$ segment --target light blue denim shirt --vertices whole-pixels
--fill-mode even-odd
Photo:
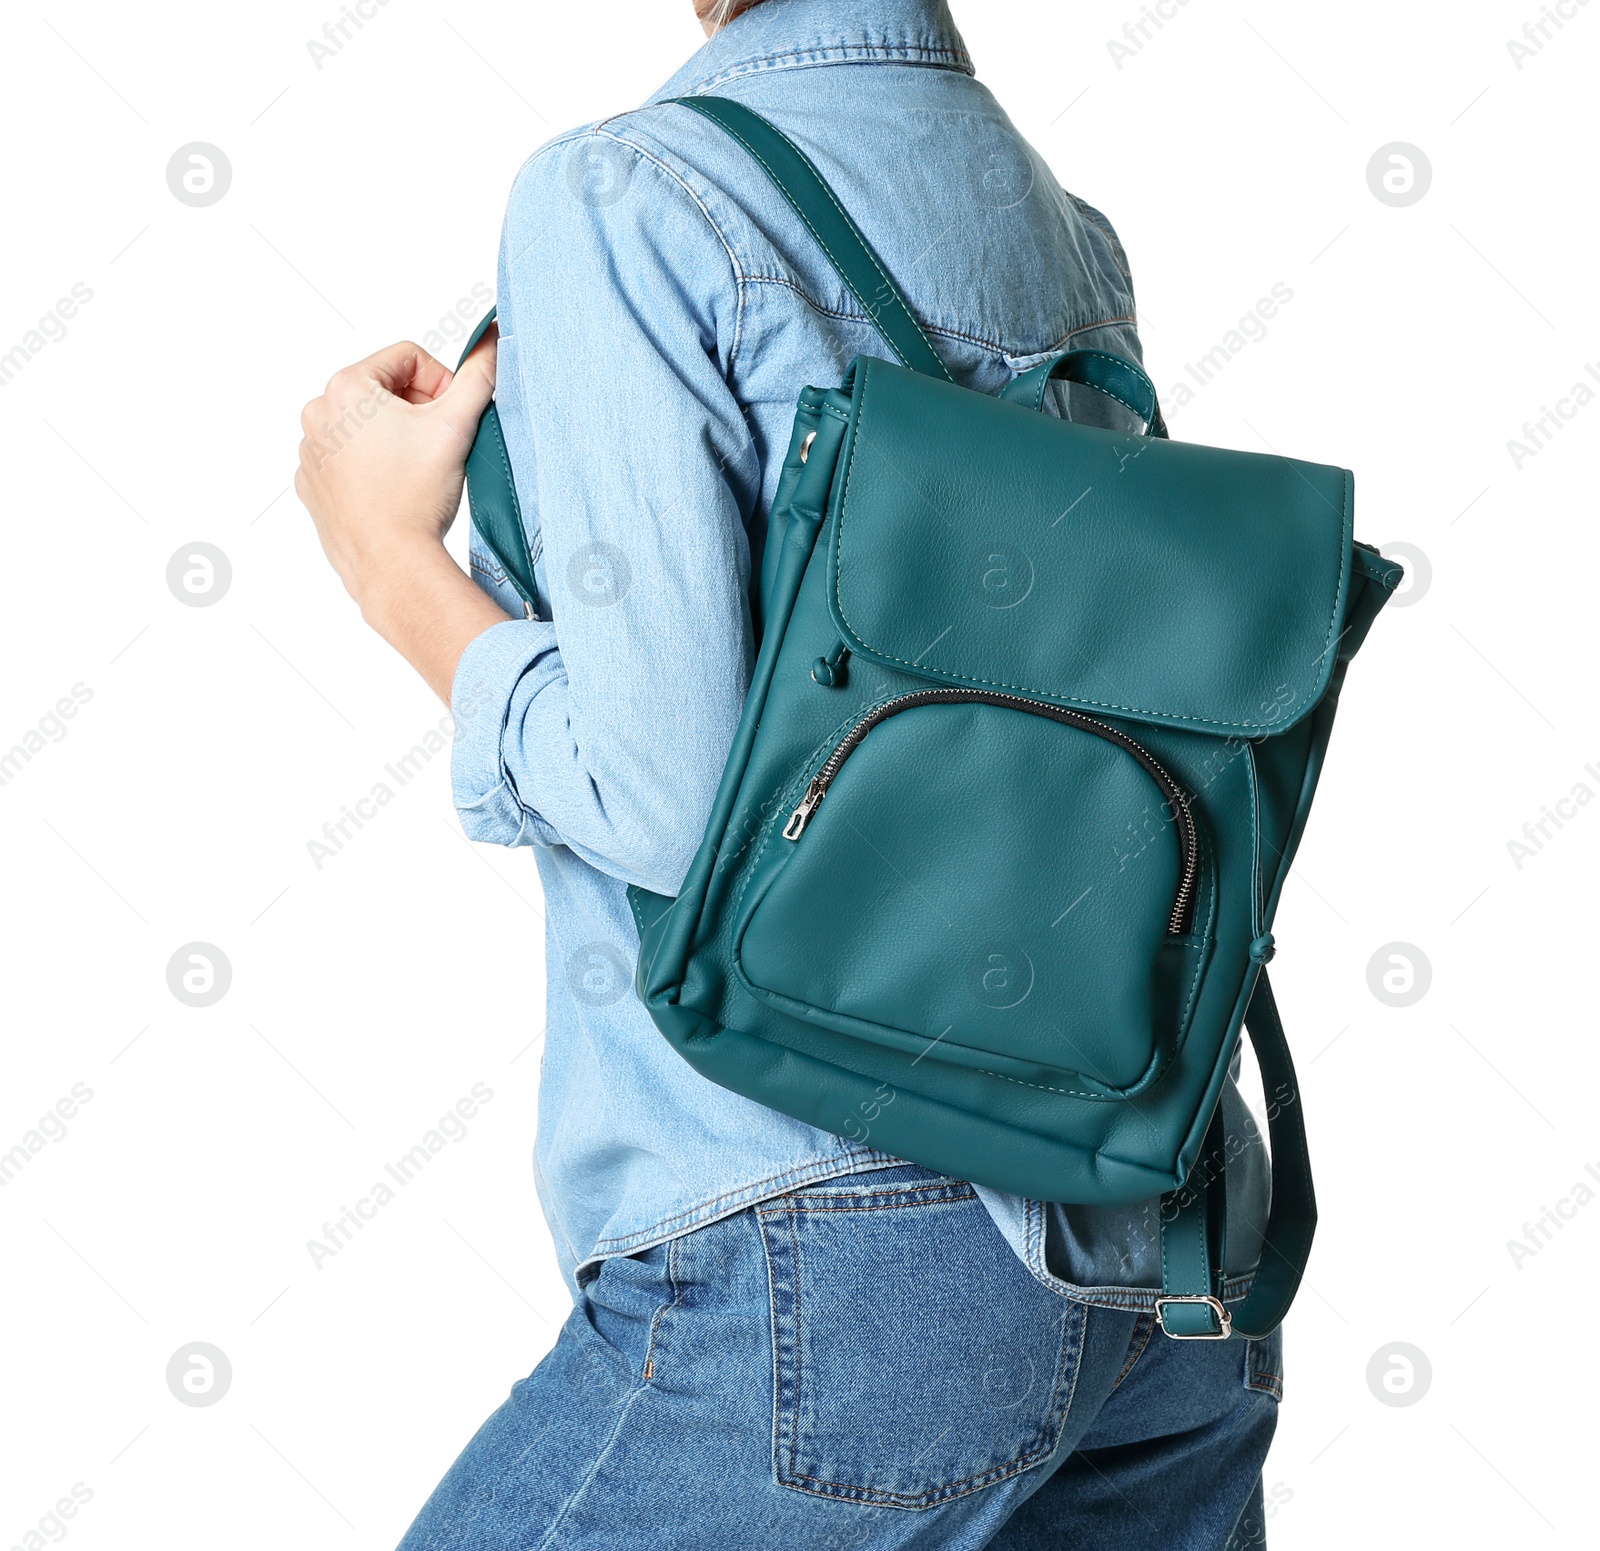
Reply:
[[[1050,353],[1089,344],[1139,358],[1128,263],[1107,219],[1062,188],[979,82],[943,0],[766,0],[717,34],[644,108],[556,137],[521,168],[507,210],[499,266],[498,402],[539,585],[533,620],[475,533],[474,576],[514,616],[471,643],[455,676],[454,797],[471,839],[535,849],[547,905],[548,1014],[536,1150],[537,1185],[566,1276],[574,1287],[606,1256],[633,1253],[806,1182],[883,1165],[885,1155],[793,1120],[709,1083],[675,1055],[631,992],[638,940],[624,884],[675,894],[699,843],[742,707],[756,648],[749,595],[798,392],[807,384],[836,386],[854,355],[887,349],[791,210],[736,144],[703,118],[662,99],[713,91],[768,116],[809,153],[910,300],[957,382],[991,393]],[[1047,1284],[1118,1305],[1147,1306],[1160,1279],[1156,1207],[1059,1210],[984,1190],[984,1202],[1012,1246]],[[1230,1271],[1253,1266],[1266,1197],[1260,1147],[1233,1099]],[[1115,405],[1073,401],[1054,409],[1109,424]]]

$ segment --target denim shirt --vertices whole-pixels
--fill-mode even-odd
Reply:
[[[656,1030],[630,987],[638,944],[624,885],[675,894],[698,846],[742,708],[755,653],[750,590],[799,390],[839,382],[853,357],[887,349],[794,213],[737,144],[700,116],[663,99],[713,91],[762,112],[807,151],[900,285],[957,382],[990,394],[1051,353],[1091,344],[1139,359],[1128,261],[1108,220],[1059,184],[980,83],[943,0],[766,0],[717,33],[645,107],[556,137],[523,166],[510,196],[499,261],[498,402],[538,584],[533,619],[476,533],[471,558],[476,581],[514,616],[468,646],[453,683],[455,804],[472,840],[534,848],[545,894],[548,1002],[535,1161],[538,1189],[569,1287],[578,1288],[604,1257],[634,1253],[796,1186],[892,1162],[865,1142],[832,1136],[716,1086],[686,1065]],[[984,1189],[983,1202],[1013,1248],[1048,1286],[1119,1306],[1148,1307],[1160,1277],[1155,1200],[1132,1208],[1050,1208]],[[1230,1090],[1230,1273],[1254,1266],[1266,1196],[1259,1141]],[[1054,412],[1117,425],[1118,406],[1061,397]]]

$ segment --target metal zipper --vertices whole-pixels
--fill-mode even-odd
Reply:
[[[907,693],[882,703],[858,721],[835,748],[813,779],[782,831],[784,839],[797,842],[846,761],[872,729],[886,719],[908,709],[931,704],[979,703],[1026,711],[1099,736],[1137,759],[1161,790],[1175,821],[1180,850],[1180,883],[1168,923],[1168,934],[1177,935],[1183,933],[1198,879],[1199,858],[1197,830],[1188,802],[1179,784],[1147,748],[1109,724],[1079,712],[1021,696],[992,691],[944,688]]]

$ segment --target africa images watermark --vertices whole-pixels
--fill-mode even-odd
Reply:
[[[67,1139],[69,1122],[77,1117],[82,1107],[92,1101],[95,1092],[85,1082],[79,1081],[37,1120],[8,1151],[0,1154],[0,1189],[9,1186],[35,1158],[44,1152],[49,1145]]]
[[[308,426],[308,440],[319,463],[329,462],[349,446],[363,428],[374,421],[385,404],[396,396],[381,384],[377,384],[347,409],[338,421],[325,422],[313,433]]]
[[[389,0],[351,0],[350,4],[342,5],[337,15],[323,26],[320,37],[307,40],[306,48],[313,64],[319,72],[345,48],[355,34],[362,30],[368,21],[375,19]]]
[[[319,1271],[377,1217],[380,1210],[398,1198],[399,1191],[411,1184],[450,1144],[462,1142],[468,1135],[468,1125],[495,1096],[486,1083],[479,1081],[425,1133],[418,1143],[394,1161],[382,1164],[387,1179],[380,1179],[351,1207],[341,1204],[338,1217],[322,1225],[322,1238],[307,1239],[306,1246],[314,1267]]]
[[[424,334],[421,341],[422,347],[437,359],[443,359],[445,353],[454,346],[465,342],[476,323],[493,300],[493,293],[488,283],[480,280],[471,287],[469,295],[459,299],[452,310],[444,314],[430,331]]]
[[[1141,7],[1137,16],[1123,25],[1120,37],[1108,38],[1105,46],[1116,70],[1121,71],[1129,61],[1137,57],[1152,40],[1168,23],[1176,18],[1190,0],[1152,0]]]
[[[1576,19],[1582,7],[1588,4],[1590,0],[1551,0],[1550,4],[1543,5],[1535,19],[1524,24],[1520,38],[1508,39],[1506,46],[1511,60],[1517,70],[1521,71],[1529,61],[1537,57],[1569,21]]]
[[[1179,380],[1163,398],[1167,420],[1171,419],[1198,396],[1199,391],[1210,385],[1227,365],[1249,346],[1265,339],[1271,322],[1280,310],[1294,299],[1295,292],[1285,281],[1277,281],[1270,287],[1269,294],[1260,298],[1213,346],[1183,368],[1192,381]]]
[[[1514,469],[1520,472],[1524,465],[1551,444],[1555,439],[1597,396],[1596,387],[1579,379],[1553,406],[1541,405],[1541,417],[1524,423],[1520,437],[1507,440],[1506,448]],[[1582,368],[1596,384],[1600,386],[1600,363],[1586,362]]]
[[[40,717],[11,747],[0,752],[0,788],[9,785],[49,744],[63,742],[70,730],[67,724],[93,697],[93,688],[80,681],[72,686],[69,694],[59,698],[52,709]]]
[[[15,377],[50,344],[64,340],[68,332],[68,324],[94,297],[94,292],[86,283],[79,281],[72,286],[69,295],[59,298],[53,308],[42,316],[33,328],[26,330],[19,341],[0,355],[0,387],[8,387]]]
[[[1507,1247],[1513,1266],[1519,1271],[1545,1248],[1577,1217],[1580,1210],[1595,1201],[1600,1192],[1600,1165],[1587,1161],[1582,1167],[1589,1179],[1578,1179],[1553,1207],[1542,1205],[1539,1217],[1522,1225],[1522,1237],[1507,1239]]]
[[[18,1537],[14,1543],[13,1551],[42,1551],[47,1544],[56,1544],[66,1539],[72,1526],[70,1522],[95,1496],[94,1490],[81,1480],[71,1486],[68,1493],[62,1495],[50,1510],[45,1513]]]
[[[320,836],[308,839],[305,846],[314,869],[319,871],[346,848],[351,840],[397,798],[398,792],[413,782],[420,773],[441,754],[447,755],[457,726],[455,712],[459,712],[463,720],[469,720],[480,702],[469,693],[457,701],[454,711],[445,713],[404,753],[383,767],[386,778],[374,782],[367,793],[342,806],[340,815],[324,823]]]
[[[1600,787],[1600,767],[1591,763],[1584,765],[1584,773],[1590,780],[1578,779],[1567,793],[1541,806],[1541,815],[1523,824],[1520,838],[1514,837],[1506,842],[1507,851],[1515,870],[1520,871],[1526,863],[1535,857],[1571,822],[1580,816],[1582,809],[1593,802]]]

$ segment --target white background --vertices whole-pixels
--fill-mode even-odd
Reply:
[[[0,1545],[20,1544],[76,1482],[93,1497],[46,1537],[88,1547],[390,1547],[471,1431],[548,1346],[566,1308],[529,1170],[543,997],[540,898],[532,858],[468,845],[453,818],[441,755],[319,870],[306,845],[441,720],[432,695],[358,619],[289,490],[301,405],[335,368],[399,336],[423,337],[493,271],[498,222],[514,169],[550,133],[645,98],[698,43],[687,0],[561,7],[524,0],[392,0],[319,71],[306,50],[336,3],[37,3],[0,21],[5,220],[0,352],[81,282],[93,299],[0,390],[5,519],[3,752],[81,685],[90,696],[0,788],[5,963],[0,1152],[82,1083],[93,1096],[1,1189]],[[1317,811],[1281,908],[1276,976],[1305,1080],[1324,1226],[1288,1335],[1288,1397],[1268,1471],[1275,1547],[1591,1545],[1599,1206],[1574,1188],[1600,1160],[1592,973],[1600,804],[1578,805],[1519,868],[1506,844],[1581,783],[1600,793],[1600,737],[1593,706],[1597,402],[1518,466],[1507,444],[1600,362],[1593,206],[1600,5],[1582,8],[1518,69],[1507,47],[1537,2],[1403,5],[1190,1],[1117,67],[1106,44],[1140,14],[1136,2],[967,4],[956,9],[981,73],[1068,186],[1113,216],[1133,260],[1151,372],[1167,394],[1276,283],[1293,298],[1172,420],[1179,437],[1347,464],[1357,470],[1357,535],[1425,557],[1432,583],[1380,619],[1354,668]],[[320,1270],[305,1246],[478,1082],[494,1094],[459,1139]],[[193,209],[168,192],[166,163],[188,141],[219,145],[233,166],[225,198]],[[168,1358],[196,1341],[225,1352],[234,1377],[220,1404],[186,1407],[167,1388]],[[232,586],[214,607],[184,607],[165,582],[170,557],[200,540],[228,556]],[[167,989],[168,960],[196,940],[226,953],[232,988],[209,1008],[187,1007]],[[1395,140],[1421,148],[1433,170],[1425,198],[1395,208],[1369,190],[1368,160]],[[1399,1008],[1369,990],[1369,961],[1397,941],[1432,965],[1428,993]],[[1427,1356],[1432,1383],[1412,1406],[1382,1404],[1367,1377],[1403,1341]],[[1558,1206],[1571,1219],[1517,1264],[1507,1243]]]

